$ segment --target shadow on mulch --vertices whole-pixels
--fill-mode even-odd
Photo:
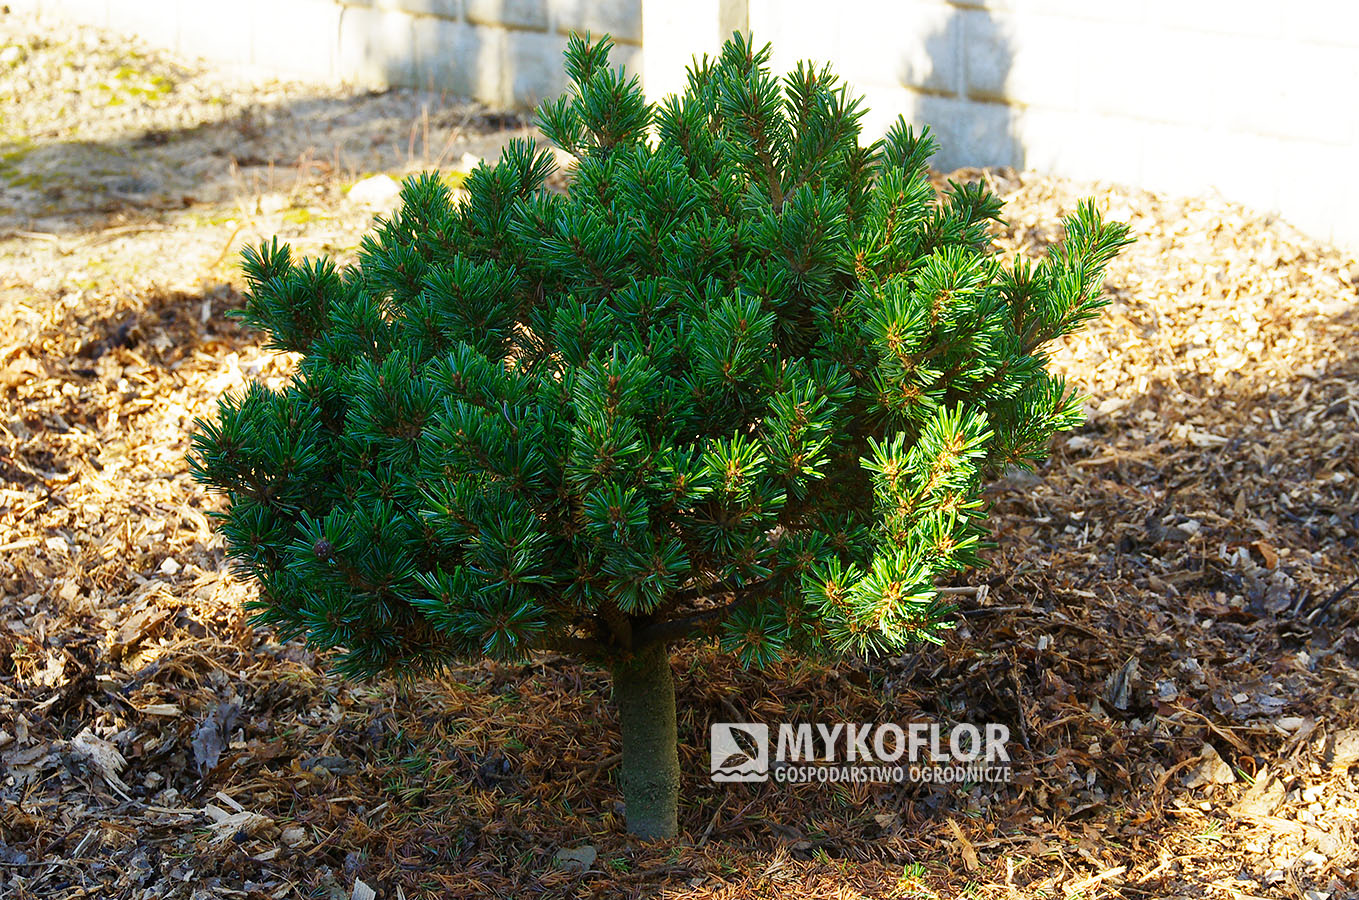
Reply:
[[[376,116],[365,107],[381,104],[381,92],[347,98],[301,97],[263,109],[248,106],[224,118],[180,128],[154,129],[106,141],[0,142],[0,201],[8,188],[15,201],[0,204],[0,226],[11,225],[21,237],[34,227],[58,229],[37,237],[71,239],[163,223],[170,215],[204,205],[272,191],[292,191],[315,180],[343,181],[369,171],[395,167],[421,157],[403,141],[383,145],[363,156],[364,138],[376,129],[372,121],[351,124],[350,119]],[[439,109],[425,118],[422,149],[426,151],[431,129],[450,145],[509,130],[525,131],[530,123],[527,114],[494,111],[449,99],[450,108]],[[308,129],[324,129],[324,137],[311,146],[298,145],[291,156],[269,150],[298,130],[298,122],[308,123]],[[457,161],[441,157],[444,166]],[[411,122],[394,123],[403,130]]]

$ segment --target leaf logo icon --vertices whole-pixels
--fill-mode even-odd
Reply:
[[[737,727],[731,727],[728,733],[748,758],[752,759],[759,755],[760,749],[757,737],[749,729]]]
[[[763,724],[741,723],[714,723],[712,727],[712,776],[715,781],[763,781],[768,779],[768,726]]]
[[[720,764],[720,768],[727,769],[740,766],[747,763],[751,762],[753,758],[748,754],[743,752],[739,752],[730,755],[723,759]]]

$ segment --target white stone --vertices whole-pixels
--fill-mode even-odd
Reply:
[[[281,833],[281,838],[283,842],[290,847],[298,847],[309,843],[307,833],[304,827],[294,825],[284,828]]]
[[[259,214],[268,215],[276,214],[291,207],[291,199],[287,194],[280,192],[270,192],[262,195],[257,199],[256,207]]]
[[[597,849],[589,845],[585,845],[577,848],[563,848],[554,855],[554,863],[560,868],[578,871],[586,871],[592,867],[598,856]]]
[[[378,174],[364,179],[353,185],[347,195],[350,202],[358,205],[389,208],[395,204],[400,192],[400,184],[390,176],[385,174]]]

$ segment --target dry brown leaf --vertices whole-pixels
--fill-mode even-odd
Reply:
[[[962,856],[966,870],[970,873],[977,873],[980,869],[980,863],[975,848],[965,835],[956,820],[948,819],[947,824]]]

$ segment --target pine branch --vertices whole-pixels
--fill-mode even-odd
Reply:
[[[758,589],[754,587],[741,591],[739,596],[722,606],[703,610],[680,618],[649,624],[636,630],[633,635],[633,648],[640,649],[658,642],[669,642],[686,638],[699,633],[705,624],[723,619],[758,595]],[[763,584],[757,588],[767,588]]]
[[[591,660],[600,660],[612,658],[618,654],[617,648],[596,640],[569,635],[546,636],[532,645],[534,649],[546,650],[585,658]]]

